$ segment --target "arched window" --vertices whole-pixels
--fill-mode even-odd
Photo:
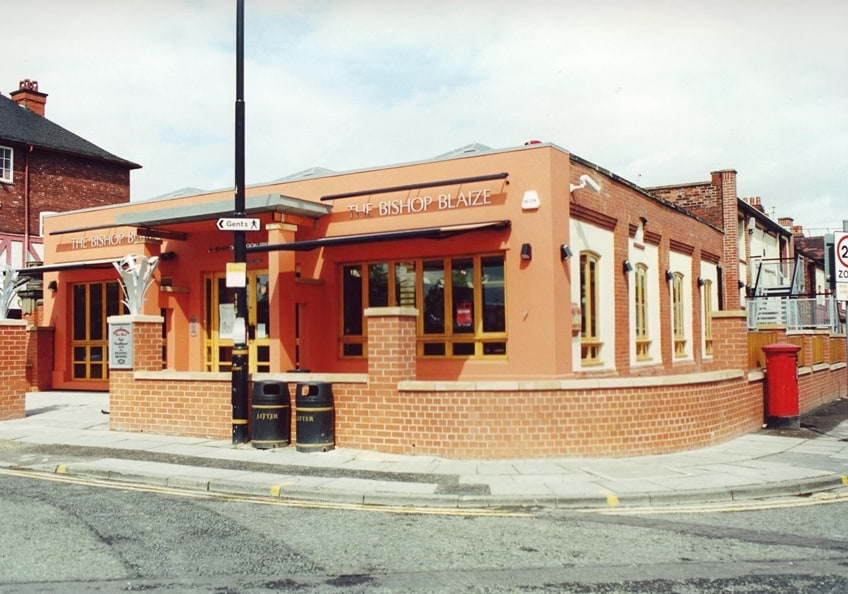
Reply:
[[[598,303],[598,270],[599,256],[592,252],[582,252],[580,256],[580,294],[581,316],[581,360],[583,365],[597,365],[601,364],[599,357],[602,344],[599,338]]]
[[[713,310],[712,301],[712,280],[706,279],[703,285],[704,332],[705,350],[705,355],[711,356],[713,353],[712,326],[712,321],[711,314]]]
[[[685,357],[686,353],[686,340],[684,322],[683,287],[683,274],[677,272],[673,274],[672,285],[672,301],[673,323],[674,353],[675,358]]]
[[[636,359],[644,361],[650,359],[650,340],[648,330],[647,303],[647,265],[640,263],[636,265],[635,274],[635,329],[636,351]]]

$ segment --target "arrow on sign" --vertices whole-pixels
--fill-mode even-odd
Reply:
[[[261,223],[260,219],[252,218],[219,218],[217,221],[217,228],[221,231],[259,231],[261,227]]]

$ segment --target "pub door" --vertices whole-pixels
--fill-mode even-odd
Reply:
[[[233,345],[233,322],[235,318],[234,289],[226,287],[225,273],[209,273],[204,278],[205,323],[205,363],[207,371],[230,371]],[[270,342],[268,276],[267,270],[247,271],[248,329],[249,373],[270,372]]]

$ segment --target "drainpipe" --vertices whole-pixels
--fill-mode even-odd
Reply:
[[[30,184],[30,154],[33,150],[33,145],[27,145],[25,155],[24,190],[24,234],[23,257],[24,268],[29,260],[30,244],[30,193],[31,189]]]

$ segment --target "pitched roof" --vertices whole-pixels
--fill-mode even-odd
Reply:
[[[824,236],[806,237],[799,235],[795,235],[795,243],[796,249],[806,256],[816,261],[820,262],[824,262],[825,253]]]
[[[0,95],[0,141],[4,140],[14,142],[32,145],[51,150],[79,155],[122,165],[129,169],[137,169],[142,166],[110,153],[53,122],[17,104],[7,97]]]

